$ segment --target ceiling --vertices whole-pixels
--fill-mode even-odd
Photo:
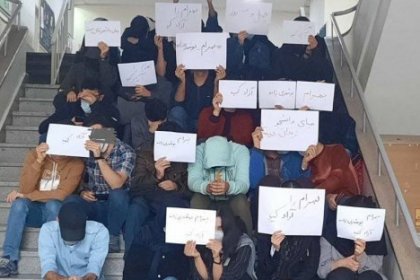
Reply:
[[[139,5],[137,6],[146,5],[152,5],[156,2],[173,2],[166,0],[159,1],[153,0],[74,0],[76,6],[79,5]],[[273,11],[286,12],[298,12],[299,8],[303,6],[308,5],[309,0],[276,0],[268,1],[270,0],[265,0],[262,2],[273,2]],[[220,8],[224,8],[225,0],[213,0],[216,9]],[[189,3],[204,3],[204,5],[207,5],[205,0],[180,0],[180,2]],[[261,0],[252,0],[255,1],[263,1]]]

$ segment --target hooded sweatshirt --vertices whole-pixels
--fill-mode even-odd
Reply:
[[[55,199],[62,201],[68,196],[75,191],[79,184],[83,174],[84,168],[84,164],[81,159],[73,157],[64,157],[57,161],[53,161],[48,155],[42,164],[38,163],[36,150],[35,150],[30,151],[26,157],[23,168],[21,172],[19,192],[25,195],[25,197],[32,201],[39,201],[44,202]]]
[[[206,195],[210,195],[207,191],[208,184],[219,179],[229,183],[229,189],[226,195],[247,194],[249,187],[249,171],[250,157],[249,150],[243,145],[232,142],[228,142],[226,138],[219,136],[215,136],[210,138],[204,143],[198,146],[196,152],[196,162],[188,166],[188,186],[191,191],[200,193]],[[211,196],[215,200],[226,199],[226,196]]]

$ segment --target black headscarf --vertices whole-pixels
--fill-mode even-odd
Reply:
[[[336,211],[335,211],[328,215],[326,224],[324,227],[323,237],[342,255],[345,257],[348,257],[354,254],[355,245],[353,240],[351,240],[337,237],[336,216]],[[373,201],[371,197],[361,196],[363,195],[359,195],[348,198],[346,198],[339,202],[340,205],[359,207],[372,208],[376,208],[376,205]],[[385,239],[383,234],[380,241],[370,242],[366,242],[366,246],[365,253],[368,255],[379,255],[383,256],[387,255],[387,249]]]

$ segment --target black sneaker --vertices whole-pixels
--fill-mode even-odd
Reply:
[[[0,257],[0,277],[7,277],[18,274],[18,270],[17,261],[12,261],[7,258],[2,257],[1,259]]]

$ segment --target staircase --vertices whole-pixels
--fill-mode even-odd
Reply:
[[[2,246],[5,236],[8,215],[10,208],[10,204],[5,202],[5,198],[9,192],[18,188],[19,184],[19,174],[27,151],[35,147],[38,142],[38,134],[37,129],[40,122],[52,113],[53,109],[52,100],[57,91],[58,86],[43,85],[37,84],[25,84],[23,91],[23,96],[17,100],[16,110],[10,113],[11,124],[6,126],[4,130],[3,142],[0,145],[0,246]],[[26,228],[21,247],[21,259],[19,263],[19,275],[14,279],[40,279],[41,272],[37,250],[37,245],[39,229],[30,228]],[[122,278],[123,264],[122,253],[116,254],[109,254],[104,267],[104,272],[107,279],[115,280]]]

